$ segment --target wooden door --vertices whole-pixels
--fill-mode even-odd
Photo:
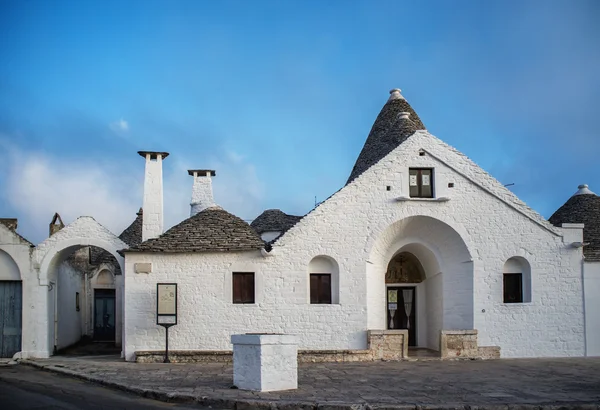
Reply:
[[[115,341],[115,314],[116,310],[115,301],[115,289],[94,289],[94,334],[93,339],[97,341]]]
[[[387,287],[387,325],[388,329],[408,329],[409,342],[409,346],[416,346],[416,287]]]
[[[19,281],[0,281],[0,357],[5,358],[12,358],[15,353],[21,351],[22,317],[22,283]]]

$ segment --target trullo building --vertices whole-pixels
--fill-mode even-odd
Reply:
[[[56,289],[48,291],[59,264],[75,249],[92,245],[102,248],[114,257],[116,298],[115,338],[127,360],[150,360],[164,350],[164,329],[156,324],[157,283],[177,283],[178,324],[170,329],[170,347],[178,356],[228,353],[232,333],[286,333],[296,335],[305,360],[365,360],[406,357],[412,347],[425,348],[444,357],[531,357],[600,355],[600,198],[584,185],[547,221],[471,160],[430,133],[399,90],[393,90],[373,126],[345,185],[303,217],[290,215],[278,210],[267,210],[250,225],[219,206],[212,197],[212,180],[219,181],[215,170],[189,170],[193,183],[190,217],[163,233],[162,164],[168,153],[142,151],[146,168],[140,241],[122,240],[89,218],[80,218],[34,248],[11,229],[0,226],[3,256],[17,262],[9,280],[22,281],[23,304],[33,304],[42,317],[33,317],[30,309],[24,309],[21,357],[51,355],[60,326],[54,328]]]

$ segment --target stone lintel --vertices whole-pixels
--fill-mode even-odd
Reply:
[[[138,151],[138,154],[146,159],[147,155],[150,155],[150,159],[158,159],[156,158],[160,155],[163,160],[168,156],[169,156],[169,153],[167,152],[146,151]]]
[[[201,169],[197,169],[195,170],[188,170],[188,175],[193,176],[194,176],[195,173],[198,177],[203,176],[207,176],[208,173],[210,173],[210,176],[216,176],[216,172],[215,170]]]

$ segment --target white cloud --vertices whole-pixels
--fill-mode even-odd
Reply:
[[[71,159],[40,152],[26,152],[0,139],[0,145],[7,154],[7,161],[0,167],[7,183],[0,192],[0,200],[5,201],[19,216],[19,232],[34,243],[39,243],[48,236],[48,225],[54,212],[58,212],[67,225],[81,215],[91,216],[117,235],[132,222],[138,209],[142,206],[143,190],[143,162],[132,158],[130,163],[121,161],[107,162],[94,162],[86,158]],[[217,170],[217,177],[212,181],[216,202],[227,210],[245,219],[254,218],[262,211],[261,206],[265,187],[259,180],[253,165],[239,160],[238,156],[231,157],[226,154],[223,159],[215,158],[206,165]],[[187,174],[191,160],[173,155],[164,163],[164,214],[165,230],[189,216],[192,179]]]
[[[127,121],[121,118],[122,119],[109,123],[109,128],[114,132],[118,134],[120,134],[125,133],[129,131],[129,125]]]

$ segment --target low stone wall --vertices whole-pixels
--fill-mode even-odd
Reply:
[[[401,360],[408,357],[408,330],[368,330],[368,348],[372,356],[372,360]]]
[[[380,360],[391,361],[408,360],[408,330],[371,330],[367,331],[368,350],[298,350],[298,363],[355,362],[376,361]],[[440,338],[440,359],[500,359],[500,348],[493,346],[480,347],[477,343],[477,330],[442,330]],[[169,360],[174,363],[233,363],[232,351],[184,351],[174,350],[169,352]],[[135,353],[137,363],[162,363],[164,359],[164,351],[139,351]]]
[[[232,363],[233,359],[232,351],[195,351],[169,350],[169,360],[173,363]],[[135,353],[137,363],[163,363],[165,351],[139,351]]]
[[[347,362],[355,362],[381,360],[402,360],[408,356],[408,330],[373,330],[368,332],[368,350],[298,350],[298,363]],[[168,352],[170,361],[174,363],[232,363],[232,351],[187,351],[173,350]],[[136,363],[162,363],[164,359],[164,351],[137,351],[136,356]]]
[[[478,349],[477,330],[442,330],[440,340],[440,355],[442,359],[467,358],[478,358],[479,353]]]
[[[496,346],[479,346],[478,349],[478,358],[483,360],[500,359],[500,347]]]

